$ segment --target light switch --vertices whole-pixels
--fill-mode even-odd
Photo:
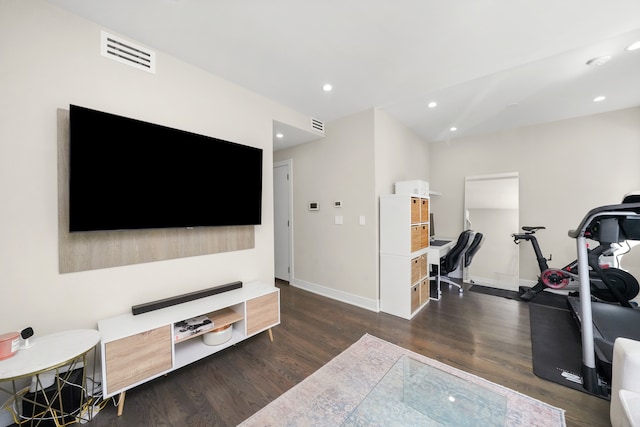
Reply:
[[[338,225],[342,225],[343,223],[343,216],[338,215],[336,216],[335,217],[335,224]]]
[[[359,225],[365,225],[366,222],[365,217],[364,215],[360,215],[359,218]]]

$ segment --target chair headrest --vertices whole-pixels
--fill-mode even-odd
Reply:
[[[638,190],[625,194],[622,203],[636,203],[640,202],[640,190]]]
[[[462,259],[462,255],[467,248],[473,232],[472,230],[465,230],[460,234],[456,243],[444,258],[441,268],[443,268],[448,272],[455,270]]]
[[[474,255],[475,255],[481,246],[484,240],[483,233],[477,232],[474,237],[469,247],[465,253],[465,267],[468,267],[470,265]]]

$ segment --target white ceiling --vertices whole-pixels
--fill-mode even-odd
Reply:
[[[627,46],[640,39],[640,0],[631,0],[329,0],[312,2],[303,0],[47,0],[155,50],[162,51],[324,122],[374,107],[386,111],[428,141],[438,141],[620,109],[640,105],[640,50],[624,51]],[[284,126],[285,139],[273,143],[276,149],[313,139],[313,135]],[[585,65],[589,59],[603,55],[613,56],[607,64],[597,67]],[[331,83],[334,88],[330,93],[322,92],[323,83]],[[605,95],[607,100],[594,104],[594,96]],[[437,108],[427,108],[428,101],[438,101]],[[449,130],[453,125],[459,129],[453,133]]]

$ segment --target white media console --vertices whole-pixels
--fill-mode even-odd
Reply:
[[[280,296],[278,287],[264,283],[254,282],[229,291],[137,315],[127,314],[98,321],[98,326],[101,336],[102,372],[103,394],[105,399],[119,394],[118,416],[122,414],[126,391],[150,380],[168,373],[221,350],[268,329],[270,339],[274,340],[270,328],[280,323]],[[212,320],[216,329],[231,324],[233,325],[233,334],[229,340],[219,345],[208,345],[204,343],[202,337],[207,331],[176,340],[174,330],[174,323],[202,315],[206,315]]]

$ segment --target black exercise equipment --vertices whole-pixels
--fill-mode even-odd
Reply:
[[[602,206],[589,211],[575,230],[568,231],[569,237],[576,239],[578,257],[577,263],[580,288],[579,297],[568,297],[570,310],[580,326],[582,343],[582,380],[583,388],[592,393],[607,397],[610,393],[611,367],[613,345],[616,338],[621,337],[640,340],[640,310],[633,308],[631,304],[616,304],[592,301],[591,294],[590,271],[594,263],[587,247],[587,239],[596,240],[602,245],[629,240],[640,240],[640,201],[636,194],[624,199],[622,204]],[[597,274],[602,274],[603,269],[596,269]],[[611,278],[602,276],[604,282]],[[617,297],[613,287],[611,292]]]
[[[628,301],[636,297],[640,291],[640,287],[637,280],[629,273],[621,269],[614,267],[603,269],[600,265],[600,257],[616,257],[620,247],[619,242],[602,242],[598,247],[588,250],[589,258],[591,295],[598,299],[609,302],[616,302],[628,306]],[[522,240],[531,242],[540,271],[540,275],[536,284],[529,289],[525,289],[520,295],[521,300],[530,301],[547,288],[558,289],[565,288],[578,278],[578,261],[574,260],[560,269],[555,269],[548,266],[547,260],[543,255],[535,234],[536,230],[545,230],[544,226],[523,226],[524,233],[512,234],[515,243],[519,244]]]

